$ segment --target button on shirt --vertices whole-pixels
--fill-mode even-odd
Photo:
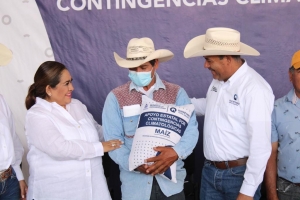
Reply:
[[[87,110],[86,106],[76,99],[72,99],[71,103],[66,106],[66,109],[54,102],[52,103],[40,98],[36,98],[36,104],[27,111],[25,127],[28,141],[29,151],[27,158],[29,163],[30,169],[29,183],[27,199],[40,199],[59,200],[64,199],[83,200],[96,200],[100,199],[107,200],[111,199],[108,190],[102,164],[103,147],[99,140],[103,139],[101,126],[96,123],[91,115]]]
[[[300,183],[300,126],[300,101],[295,94],[294,89],[291,89],[288,94],[279,99],[275,101],[274,108],[272,115],[272,142],[279,142],[278,151],[278,158],[277,162],[278,170],[278,176],[295,183]]]
[[[12,166],[16,173],[17,178],[20,182],[20,180],[24,180],[23,174],[20,167],[20,163],[21,163],[24,150],[20,141],[15,131],[14,123],[12,114],[2,95],[0,95],[0,171],[3,171],[8,169],[10,165]]]
[[[122,140],[124,143],[121,148],[109,153],[111,158],[120,166],[120,178],[122,182],[121,191],[122,189],[122,199],[127,200],[150,200],[153,178],[151,175],[129,171],[129,161],[128,161],[133,139],[133,137],[124,137],[125,131],[126,129],[126,134],[130,134],[133,136],[135,133],[139,118],[139,115],[128,117],[124,117],[123,111],[119,106],[118,102],[114,94],[110,92],[106,99],[102,117],[103,123],[103,130],[106,141],[113,138]],[[186,175],[185,169],[183,168],[184,164],[181,159],[185,159],[190,154],[191,154],[198,140],[198,124],[194,113],[193,113],[184,134],[179,142],[173,147],[180,159],[177,162],[177,169],[176,174],[177,184],[159,175],[155,176],[162,192],[167,196],[171,196],[180,192],[183,190],[184,179]],[[191,102],[183,88],[180,88],[177,95],[176,102],[176,106],[190,104]],[[161,88],[165,89],[165,86],[157,74],[156,75],[156,82],[153,92]],[[136,89],[135,90],[139,91],[139,87],[132,83],[130,85],[130,90]],[[153,94],[148,94],[149,98],[153,98]]]
[[[205,114],[204,131],[204,152],[206,159],[214,161],[226,161],[235,160],[240,158],[249,157],[247,163],[247,168],[244,176],[244,180],[240,192],[249,196],[253,196],[258,186],[262,181],[266,165],[271,152],[271,115],[273,107],[274,97],[272,90],[268,83],[254,70],[247,65],[246,60],[243,65],[225,82],[216,80],[213,80],[209,87],[207,94],[206,99],[192,99],[197,114]]]

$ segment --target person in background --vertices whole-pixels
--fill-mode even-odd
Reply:
[[[4,99],[0,93],[0,200],[7,200],[5,199],[14,200],[25,199],[27,191],[27,185],[24,179],[22,171],[20,167],[24,150],[19,138],[15,131],[15,127],[12,113]],[[12,53],[7,47],[0,43],[0,66],[4,66],[8,64],[12,58]]]
[[[107,186],[106,179],[103,172],[102,159],[104,152],[111,151],[121,147],[122,142],[118,140],[103,141],[102,127],[96,123],[92,116],[88,111],[85,105],[78,100],[72,98],[73,87],[71,75],[65,66],[58,62],[52,61],[48,61],[41,64],[37,70],[34,77],[34,82],[29,88],[25,103],[28,110],[26,116],[25,127],[29,150],[27,157],[29,165],[29,182],[28,199],[39,199],[60,200],[64,199],[81,200],[109,200],[111,199]]]
[[[260,199],[260,185],[262,181],[267,162],[271,152],[271,145],[270,141],[271,133],[271,116],[274,100],[274,96],[270,85],[252,68],[247,63],[241,56],[245,55],[258,56],[259,52],[253,48],[241,42],[240,41],[240,33],[232,28],[211,28],[207,30],[205,35],[198,36],[189,41],[185,48],[184,53],[185,58],[203,56],[205,60],[204,67],[211,71],[213,79],[207,91],[206,98],[198,99],[192,99],[192,102],[195,106],[196,115],[205,115],[204,128],[204,153],[206,160],[202,172],[200,195],[200,200],[247,199]]]
[[[184,105],[191,103],[189,98],[184,89],[177,85],[161,80],[157,73],[157,70],[160,63],[170,60],[174,55],[171,51],[164,49],[155,50],[153,41],[149,38],[134,38],[129,41],[127,49],[127,58],[124,59],[114,53],[115,60],[119,66],[128,69],[130,81],[116,88],[109,93],[106,99],[102,115],[103,123],[103,127],[105,139],[117,138],[123,141],[124,139],[124,144],[121,148],[109,153],[110,157],[119,165],[120,173],[122,196],[122,200],[185,200],[183,188],[186,171],[183,167],[184,164],[182,160],[192,153],[198,139],[197,121],[194,112],[191,117],[187,127],[179,142],[173,147],[155,147],[154,150],[160,152],[159,156],[147,159],[145,163],[154,163],[151,165],[145,164],[140,166],[133,171],[129,171],[129,157],[140,114],[140,106],[142,102],[142,94],[158,102],[169,104]],[[177,168],[176,172],[177,184],[159,175],[167,170],[177,160]]]
[[[300,153],[299,149],[300,149],[300,95],[300,49],[293,55],[289,69],[289,79],[293,86],[293,88],[284,96],[275,101],[272,116],[272,152],[268,162],[265,174],[265,181],[267,196],[267,200],[292,200],[300,199],[300,161],[299,157]]]

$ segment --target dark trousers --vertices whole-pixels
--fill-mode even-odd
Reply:
[[[287,180],[283,179],[279,177],[278,176],[277,183],[277,192],[279,200],[299,200],[300,198],[300,187]]]
[[[185,200],[185,196],[184,191],[181,191],[180,193],[172,195],[173,196],[167,197],[165,196],[161,190],[159,186],[155,177],[154,176],[153,181],[151,195],[150,200]]]

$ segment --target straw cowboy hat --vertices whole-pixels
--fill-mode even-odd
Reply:
[[[0,43],[0,66],[2,66],[6,65],[11,61],[12,57],[12,53],[7,47]]]
[[[115,51],[114,53],[114,57],[117,63],[120,67],[129,68],[134,68],[139,66],[154,59],[158,59],[160,63],[161,62],[164,62],[169,60],[173,58],[174,54],[171,51],[164,49],[155,50],[153,41],[149,38],[143,37],[145,38],[134,38],[129,41],[127,48],[127,54],[126,59],[121,58]]]
[[[241,42],[240,41],[240,32],[229,28],[218,27],[214,28],[207,29],[206,34],[198,36],[190,40],[187,44],[184,50],[184,58],[188,58],[200,56],[227,55],[244,55],[257,56],[261,54],[255,49]]]

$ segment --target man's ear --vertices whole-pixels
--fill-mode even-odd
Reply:
[[[232,56],[227,55],[223,57],[226,58],[226,64],[230,64],[232,62],[233,58]]]
[[[292,78],[293,74],[290,70],[289,73],[289,78],[290,82],[292,82]]]

